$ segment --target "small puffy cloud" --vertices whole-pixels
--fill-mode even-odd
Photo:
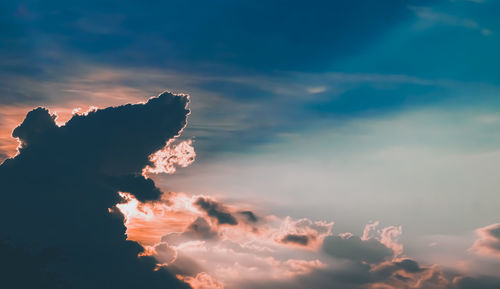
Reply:
[[[165,146],[164,148],[149,156],[149,160],[154,164],[151,166],[147,166],[143,169],[142,173],[145,177],[149,174],[153,174],[164,173],[171,174],[175,173],[177,167],[186,167],[190,165],[194,162],[196,155],[195,151],[192,145],[192,140],[188,140],[182,141],[178,143],[174,143],[174,140],[170,140]]]
[[[473,245],[471,249],[474,252],[481,255],[496,258],[500,258],[500,223],[496,223],[491,225],[480,228],[475,231],[478,236],[478,238]]]
[[[378,228],[380,222],[376,221],[366,225],[362,235],[361,239],[364,240],[374,239],[379,241],[379,242],[392,250],[394,254],[394,257],[401,255],[403,251],[403,245],[399,242],[399,238],[402,233],[402,226],[391,226],[385,227],[381,229]]]
[[[237,225],[239,223],[236,219],[231,213],[227,212],[227,210],[224,206],[217,202],[207,198],[200,197],[193,203],[197,206],[202,210],[206,212],[207,215],[211,217],[216,219],[219,224]]]
[[[315,249],[321,246],[323,239],[331,234],[334,223],[333,222],[313,221],[304,218],[296,221],[292,220],[289,216],[283,220],[278,236],[276,240],[284,244],[293,245],[311,249]]]

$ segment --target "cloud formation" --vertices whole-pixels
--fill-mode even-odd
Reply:
[[[212,200],[201,197],[196,200],[194,204],[204,211],[205,211],[207,215],[211,217],[216,219],[219,224],[237,225],[238,223],[236,219],[232,214],[228,213],[224,207],[219,203]]]
[[[154,270],[157,262],[151,257],[136,258],[143,250],[139,244],[125,240],[125,229],[122,215],[109,209],[122,200],[117,193],[122,190],[130,192],[137,199],[143,201],[158,199],[160,192],[152,181],[141,176],[142,169],[151,164],[149,156],[164,147],[166,143],[177,135],[186,124],[188,97],[166,92],[143,103],[131,104],[92,111],[85,114],[75,114],[65,125],[57,126],[54,115],[44,108],[37,108],[28,113],[24,121],[13,131],[13,136],[19,138],[21,145],[17,156],[4,162],[0,167],[0,178],[2,203],[9,204],[0,211],[0,217],[4,220],[0,234],[1,254],[0,286],[8,288],[108,288],[112,286],[118,288],[183,288],[189,287],[164,269]]]
[[[333,234],[333,222],[317,221],[306,219],[295,220],[289,217],[281,218],[260,213],[257,217],[251,207],[242,207],[225,203],[208,196],[190,196],[180,193],[167,193],[161,200],[145,203],[138,202],[133,196],[124,204],[117,205],[127,217],[127,234],[130,240],[135,240],[147,247],[145,255],[154,257],[160,267],[167,268],[195,288],[241,288],[245,289],[292,288],[402,289],[446,289],[495,288],[500,280],[493,276],[468,276],[435,264],[424,264],[404,254],[402,244],[399,239],[402,233],[401,226],[380,227],[379,221],[366,224],[361,237],[350,233]],[[247,211],[256,216],[257,222],[253,222],[247,218],[247,214],[239,214]],[[230,215],[231,224],[225,222]]]
[[[146,251],[157,260],[160,265],[169,269],[177,274],[179,279],[189,282],[195,288],[219,288],[221,284],[226,288],[332,288],[373,289],[388,288],[452,289],[466,288],[464,284],[482,282],[486,282],[484,277],[468,277],[445,271],[437,265],[423,265],[411,258],[404,256],[399,238],[402,230],[400,226],[391,226],[380,228],[378,221],[366,225],[362,236],[356,236],[351,233],[332,234],[333,223],[305,219],[295,220],[289,217],[281,218],[270,215],[260,215],[258,223],[244,223],[237,213],[245,210],[226,204],[207,196],[189,196],[177,193],[170,193],[168,200],[145,203],[136,202],[129,200],[128,204],[120,204],[130,221],[128,227],[132,228],[135,223],[141,224],[141,230],[127,231],[130,240],[136,240],[140,243],[150,240],[149,237],[142,239],[144,232],[150,231],[156,234],[156,243],[151,246],[146,245]],[[228,224],[220,221],[215,212],[211,218],[207,211],[214,208],[235,218],[236,223]],[[182,221],[184,225],[180,231],[166,225],[163,230],[166,234],[162,236],[156,225],[158,220],[172,224]],[[171,216],[183,216],[174,220]],[[205,206],[200,206],[200,199]]]

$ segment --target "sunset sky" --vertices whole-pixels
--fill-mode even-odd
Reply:
[[[0,288],[106,288],[279,289],[283,288],[394,289],[500,289],[500,0],[432,0],[228,1],[224,0],[148,1],[4,1],[0,3],[0,194],[2,198],[0,245]]]

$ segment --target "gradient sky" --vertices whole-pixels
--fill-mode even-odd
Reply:
[[[269,288],[432,288],[477,289],[500,288],[500,56],[500,2],[492,0],[238,1],[4,1],[0,2],[0,162],[18,155],[10,164],[2,164],[5,181],[27,166],[33,175],[41,160],[33,155],[47,153],[64,184],[86,182],[86,169],[57,159],[74,157],[90,168],[97,163],[112,169],[112,176],[127,172],[163,192],[161,200],[143,198],[117,184],[113,189],[115,205],[120,191],[126,202],[114,208],[125,215],[128,239],[139,243],[148,257],[155,257],[180,284],[194,289]],[[122,106],[128,103],[143,103],[165,91],[189,95],[189,113],[185,129],[183,119],[164,120],[148,101],[150,113],[127,111],[140,106]],[[102,141],[102,154],[94,154],[65,138],[79,139],[87,116],[89,130],[122,125]],[[141,159],[156,151],[159,140],[169,142],[157,157],[176,156],[174,163],[153,164]],[[4,248],[29,246],[6,233],[0,237],[13,242],[7,246],[0,242],[0,252],[11,252]],[[51,113],[61,131],[57,138],[44,136],[46,127],[52,128]],[[345,273],[363,275],[364,284],[346,283]],[[14,181],[0,186],[2,195],[17,194]],[[65,272],[70,288],[79,288],[77,277]],[[184,111],[163,103],[159,107],[185,117]],[[47,177],[38,194],[50,194],[51,183]],[[109,136],[120,136],[131,129],[125,144]],[[247,250],[244,254],[226,244],[230,241]],[[122,112],[124,118],[115,118],[108,106]],[[357,245],[368,254],[353,257]],[[26,116],[35,107],[46,107],[50,112],[39,111]],[[15,210],[22,200],[8,197]],[[25,120],[25,124],[13,138],[12,131]],[[192,233],[193,224],[207,231]],[[76,171],[72,176],[56,163]],[[202,239],[205,245],[192,245],[195,238]],[[92,192],[79,191],[74,200]],[[26,174],[27,182],[42,181]],[[148,128],[136,133],[136,123]],[[136,182],[123,177],[131,189]],[[405,261],[418,262],[412,270]],[[64,142],[57,150],[55,139]],[[147,144],[141,139],[158,138]],[[130,158],[130,170],[123,158]]]

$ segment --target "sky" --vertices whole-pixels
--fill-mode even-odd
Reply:
[[[177,288],[207,289],[328,288],[356,289],[500,289],[500,113],[500,40],[499,1],[490,0],[431,0],[229,1],[17,1],[0,2],[0,195],[2,199],[0,243],[0,284],[6,288]]]

